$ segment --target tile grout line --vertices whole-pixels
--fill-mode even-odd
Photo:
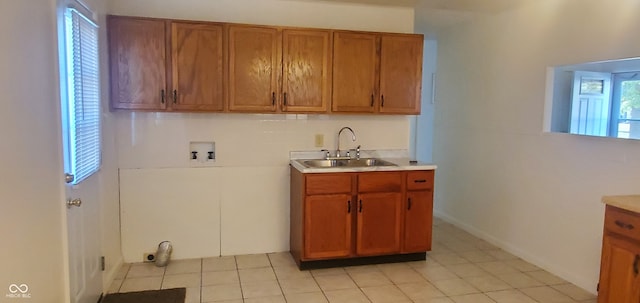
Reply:
[[[241,299],[243,303],[245,300],[244,295],[244,291],[242,285],[242,281],[241,281],[238,263],[236,256],[233,256],[234,261],[235,265],[235,269],[237,274],[239,286],[240,288],[241,296],[240,301]]]
[[[266,255],[270,265],[271,270],[274,276],[282,294],[282,296],[285,301],[285,303],[287,302],[287,298],[286,297],[283,289],[281,284],[280,283],[280,278],[279,280],[276,274],[273,265],[273,261],[272,263],[271,258],[268,253]]]
[[[200,280],[199,295],[198,302],[202,303],[202,298],[203,290],[202,292],[203,286],[203,282],[204,264],[204,258],[200,258]]]
[[[434,246],[442,248],[429,253],[429,258],[435,266],[451,272],[452,276],[442,280],[436,276],[428,277],[423,271],[431,266],[430,264],[417,265],[421,267],[408,266],[412,273],[418,274],[422,282],[414,283],[426,283],[442,293],[444,298],[451,299],[455,297],[471,295],[481,295],[491,302],[502,302],[493,298],[488,294],[504,291],[508,291],[528,299],[532,302],[540,302],[522,290],[527,289],[544,288],[560,295],[565,298],[577,303],[595,303],[594,298],[574,292],[570,287],[575,285],[560,278],[554,280],[554,275],[540,268],[535,267],[529,267],[530,263],[514,256],[502,255],[500,249],[492,248],[474,240],[472,250],[460,245],[459,241],[470,241],[463,234],[453,230],[441,233],[437,238],[448,239],[444,242],[434,239]],[[440,281],[454,279],[463,281],[479,293],[447,295],[433,283]],[[505,289],[492,289],[492,287],[482,287],[485,291],[474,285],[470,280],[475,277],[485,276],[506,283],[509,288]],[[116,293],[122,291],[125,282],[145,278],[145,277],[131,277],[134,266],[127,264],[123,270],[122,280],[116,289]],[[265,253],[272,273],[275,277],[284,301],[289,302],[285,294],[281,280],[276,273],[274,262],[276,258]],[[376,268],[393,286],[399,290],[403,297],[411,302],[415,302],[408,294],[399,287],[397,282],[391,279],[388,271],[384,271],[380,268]],[[451,268],[461,265],[468,265],[477,266],[481,271],[472,276],[466,276],[459,268],[456,272]],[[354,273],[349,271],[342,267],[347,276],[354,284],[365,300],[372,302],[374,297],[367,295],[354,279]],[[199,258],[200,272],[199,302],[204,302],[203,296],[204,280],[204,258]],[[234,255],[233,262],[241,293],[241,302],[246,302],[239,271],[239,261]],[[308,270],[310,276],[326,302],[330,302],[327,292],[319,285],[317,275]],[[481,252],[491,256],[495,260],[480,260],[476,263],[470,259],[479,259],[473,256],[462,256],[466,253]],[[508,282],[517,281],[518,277],[514,275],[513,279],[508,279],[508,274],[521,275],[531,280],[531,282],[519,283],[526,286],[517,287]],[[466,262],[462,263],[448,262],[457,260],[443,256],[446,265],[439,262],[432,255],[446,255],[458,257]],[[160,284],[160,289],[166,286],[169,267],[165,266],[162,270]],[[496,266],[489,271],[479,265],[496,261]],[[296,264],[291,265],[296,268],[301,272]],[[510,272],[501,272],[507,268]],[[536,292],[529,292],[537,297]],[[300,293],[313,293],[309,291]]]

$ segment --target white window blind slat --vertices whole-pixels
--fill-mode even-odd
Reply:
[[[65,165],[68,172],[75,176],[74,184],[80,183],[99,169],[101,160],[100,99],[99,72],[98,32],[96,26],[75,9],[69,8],[66,13],[67,65],[67,102],[66,106],[67,112],[66,121],[68,153]]]

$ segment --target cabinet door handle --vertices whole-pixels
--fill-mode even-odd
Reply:
[[[276,97],[275,92],[272,92],[272,106],[275,106]]]
[[[161,91],[161,103],[164,104],[165,102],[165,98],[166,98],[165,94],[165,90],[163,88]]]
[[[286,91],[283,95],[283,105],[286,106],[287,104],[287,95]]]
[[[351,211],[351,202],[352,201],[348,200],[348,213],[352,212]]]
[[[370,106],[373,107],[374,105],[374,97],[375,99],[374,94],[371,94],[371,102]]]
[[[385,103],[384,95],[381,95],[381,107],[384,107],[384,101]]]
[[[362,213],[363,205],[362,200],[359,200],[359,212]]]
[[[176,104],[177,102],[177,90],[174,89],[173,92],[173,103]]]
[[[634,226],[631,224],[629,224],[619,220],[616,220],[614,223],[618,226],[624,229],[630,230],[634,229]]]
[[[639,273],[639,268],[638,268],[640,261],[640,255],[636,254],[635,257],[634,261],[633,266],[634,275],[637,277]]]
[[[412,203],[411,198],[408,198],[408,203],[407,210],[410,210],[411,208]]]

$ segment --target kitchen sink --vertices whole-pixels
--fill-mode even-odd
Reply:
[[[320,160],[302,160],[303,165],[310,168],[331,168],[342,167],[346,168],[361,167],[392,166],[397,166],[396,164],[383,160],[375,158],[361,158],[359,159],[342,159]]]

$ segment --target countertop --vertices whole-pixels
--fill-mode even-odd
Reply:
[[[416,162],[418,163],[411,163],[406,150],[363,150],[361,153],[361,158],[375,158],[387,161],[397,165],[395,166],[352,167],[309,168],[302,164],[303,160],[318,159],[323,159],[324,153],[316,151],[306,152],[290,152],[290,165],[303,173],[325,173],[348,172],[392,171],[421,170],[434,170],[438,167],[432,163]]]
[[[606,204],[633,212],[640,213],[640,195],[622,195],[618,196],[602,196],[602,202]]]

